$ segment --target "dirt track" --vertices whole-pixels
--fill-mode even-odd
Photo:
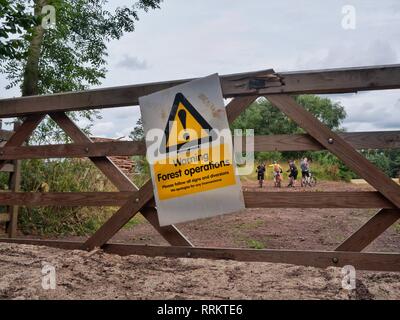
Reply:
[[[357,290],[349,292],[341,288],[341,277],[339,268],[318,269],[279,264],[259,263],[245,263],[229,261],[215,261],[200,259],[183,259],[149,258],[138,256],[120,257],[99,252],[89,257],[87,252],[58,250],[51,248],[18,245],[0,244],[0,297],[8,299],[400,299],[400,274],[390,273],[364,273],[358,275]],[[57,286],[55,290],[43,290],[41,286],[41,269],[43,261],[55,266]]]
[[[85,252],[56,250],[49,248],[18,245],[0,244],[0,298],[53,299],[84,299],[193,299],[307,299],[400,299],[400,273],[357,272],[357,290],[349,292],[341,288],[342,277],[338,268],[321,269],[269,263],[247,263],[198,259],[183,259],[149,258],[138,256],[121,257],[100,252],[90,256]],[[321,249],[331,250],[372,216],[376,210],[342,209],[338,210],[258,209],[249,209],[239,213],[180,225],[179,227],[195,245],[265,248]],[[121,230],[112,241],[157,244],[165,243],[147,223],[139,221],[134,227]],[[400,233],[397,227],[392,227],[369,247],[367,251],[400,251]],[[46,291],[41,288],[41,265],[45,261],[56,267],[57,277],[57,289]],[[357,186],[343,183],[325,182],[319,184],[317,191],[341,190],[367,190],[369,186]],[[301,188],[276,190],[268,186],[268,191],[287,192],[305,192]],[[243,183],[246,189],[258,190],[254,182]]]

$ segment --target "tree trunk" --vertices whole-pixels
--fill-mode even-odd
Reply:
[[[34,27],[32,33],[32,38],[28,50],[28,55],[24,71],[22,89],[22,96],[26,96],[35,95],[39,94],[38,86],[39,78],[39,62],[42,46],[45,30],[42,26],[41,21],[39,21],[38,25]],[[34,13],[35,17],[40,17],[42,9],[46,4],[47,0],[34,0]]]

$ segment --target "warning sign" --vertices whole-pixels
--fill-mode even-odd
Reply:
[[[159,220],[161,226],[238,211],[244,209],[244,202],[239,179],[237,175],[234,160],[231,134],[229,128],[218,75],[214,75],[146,96],[139,99],[144,129],[146,136],[147,156],[150,166]]]
[[[206,142],[211,142],[215,137],[213,129],[209,124],[184,96],[180,91],[176,95],[165,130],[165,134],[163,138],[163,144],[165,144],[165,149],[167,153],[173,151],[180,151],[183,145],[186,149]]]

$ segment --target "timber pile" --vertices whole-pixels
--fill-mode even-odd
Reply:
[[[126,174],[130,174],[133,172],[134,168],[134,163],[132,160],[130,156],[109,156],[110,160],[117,166]],[[120,140],[108,138],[95,137],[91,137],[92,141],[95,142],[107,142],[118,141]]]

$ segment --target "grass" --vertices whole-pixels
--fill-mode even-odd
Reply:
[[[127,229],[128,229],[143,223],[145,220],[145,218],[141,215],[136,215],[123,227]]]
[[[249,230],[257,228],[262,226],[265,222],[264,220],[260,219],[255,219],[254,221],[246,222],[242,222],[236,225],[235,226],[236,229],[245,230]]]
[[[254,249],[265,249],[265,245],[261,242],[257,240],[253,239],[249,239],[246,241],[247,247]]]
[[[394,225],[394,228],[395,232],[400,234],[400,223],[398,223]]]

